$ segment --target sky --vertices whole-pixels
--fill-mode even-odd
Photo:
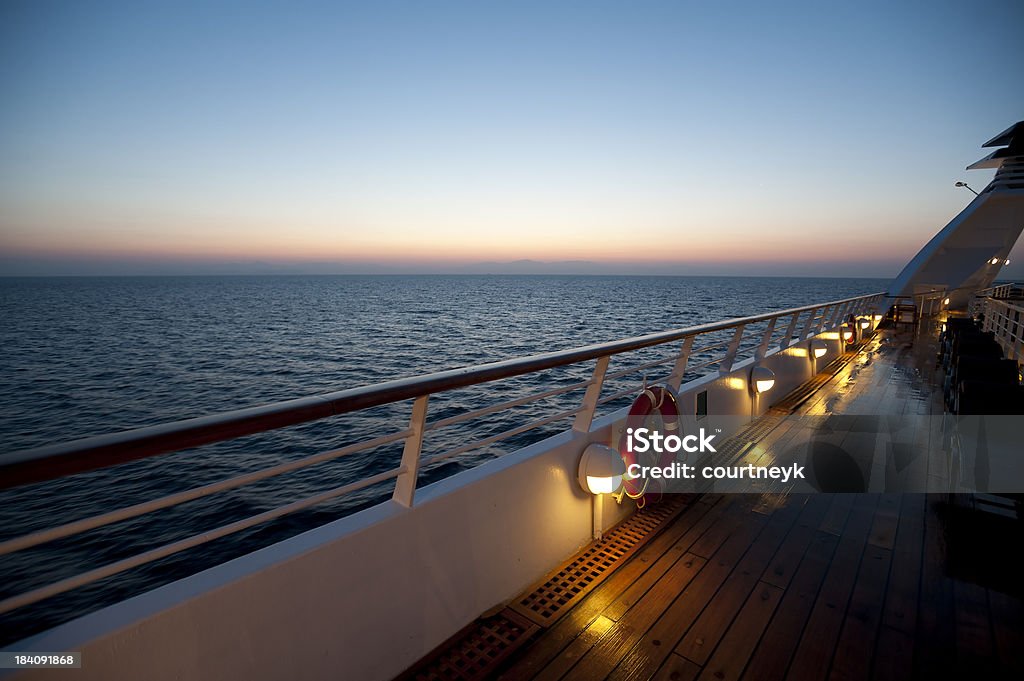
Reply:
[[[993,173],[963,169],[986,153],[979,145],[1024,116],[1022,4],[1018,2],[575,2],[92,2],[7,0],[0,4],[0,274],[553,271],[611,273],[891,276],[974,197],[957,180],[981,190]],[[1024,249],[1017,248],[1005,275],[1024,277]]]

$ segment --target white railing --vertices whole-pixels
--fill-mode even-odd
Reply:
[[[840,325],[851,315],[875,314],[887,299],[882,293],[647,335],[606,343],[392,381],[344,391],[54,445],[0,457],[0,488],[17,487],[185,449],[412,399],[411,413],[407,427],[367,440],[0,542],[1,556],[297,470],[402,441],[404,445],[400,465],[367,477],[214,529],[103,566],[0,601],[1,614],[295,512],[389,480],[395,480],[392,500],[405,508],[413,505],[419,473],[423,467],[571,417],[574,432],[590,432],[597,407],[636,393],[647,380],[647,371],[664,367],[668,373],[651,380],[679,388],[685,377],[711,372],[727,373],[740,358],[758,359]],[[594,362],[589,379],[474,409],[433,421],[427,421],[428,402],[436,394],[586,362]],[[484,438],[473,440],[429,457],[420,456],[426,435],[485,416],[582,390],[583,398],[573,405]],[[672,347],[670,355],[609,372],[610,361],[627,354],[659,347]],[[610,381],[640,374],[644,378],[624,388],[602,395]]]
[[[996,341],[1002,346],[1006,359],[1014,359],[1019,363],[1024,362],[1024,307],[993,298],[989,298],[984,301],[983,312],[984,317],[983,330],[994,332]]]
[[[979,290],[972,295],[968,308],[968,312],[970,316],[976,318],[982,314],[987,300],[992,299],[1006,299],[1024,294],[1024,288],[1019,284],[1011,283],[1002,284]]]

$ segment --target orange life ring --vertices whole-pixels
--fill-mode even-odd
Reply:
[[[671,388],[661,386],[645,388],[630,407],[626,422],[626,429],[620,438],[619,451],[627,468],[634,463],[644,465],[671,466],[676,456],[670,452],[647,452],[642,454],[632,451],[629,438],[626,434],[629,428],[636,429],[646,427],[647,419],[656,413],[662,418],[664,435],[678,434],[680,426],[678,397]],[[663,488],[660,480],[632,478],[627,474],[623,476],[625,494],[636,501],[639,508],[643,508],[646,504],[659,502],[663,493]]]

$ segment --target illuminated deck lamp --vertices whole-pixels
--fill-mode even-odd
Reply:
[[[870,320],[866,319],[862,319],[860,322],[860,328],[863,329],[868,329],[870,325]]]
[[[750,385],[755,394],[762,394],[767,392],[773,388],[776,380],[775,373],[766,367],[758,366],[753,368],[751,372]]]
[[[948,297],[943,300],[943,304],[944,306],[948,306],[950,302],[950,297],[949,299]]]
[[[603,504],[600,495],[613,493],[623,484],[622,476],[627,472],[625,464],[619,452],[615,449],[601,443],[592,443],[586,447],[580,460],[578,474],[579,482],[584,491],[594,495],[593,510],[593,539],[600,539],[603,531]]]
[[[989,260],[989,264],[993,265],[997,265],[1000,263],[1000,259],[997,257],[993,257],[993,258]]]
[[[828,346],[823,340],[813,340],[811,343],[811,354],[814,359],[822,358],[828,351]]]
[[[622,477],[626,472],[625,464],[619,452],[609,446],[598,443],[591,443],[584,451],[580,461],[578,475],[579,481],[583,490],[595,495],[608,494],[615,492],[622,485]]]
[[[851,345],[854,341],[854,330],[848,326],[843,328],[841,335],[844,342]]]

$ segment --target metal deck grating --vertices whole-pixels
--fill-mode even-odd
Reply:
[[[590,545],[519,599],[512,603],[509,607],[545,628],[555,622],[577,602],[607,577],[616,566],[632,555],[681,512],[691,499],[688,495],[674,495],[661,503],[653,505],[635,513],[604,534],[601,540]]]
[[[853,359],[864,345],[859,343],[854,350],[841,355],[823,368],[820,372],[785,396],[768,410],[768,414],[779,415],[788,415],[798,408],[821,388],[836,376],[839,371]]]
[[[540,627],[536,624],[507,608],[492,616],[478,619],[398,678],[404,681],[473,681],[492,678],[497,667],[510,655],[529,640]]]
[[[784,421],[782,416],[769,413],[755,420],[727,439],[719,446],[713,458],[722,465],[737,462],[753,446]]]

